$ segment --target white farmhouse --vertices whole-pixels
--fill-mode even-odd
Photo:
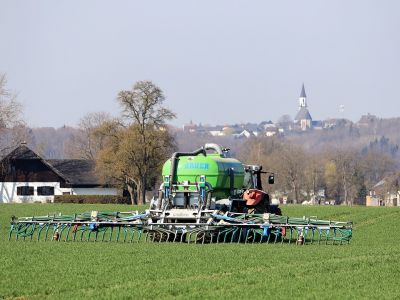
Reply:
[[[55,195],[117,195],[118,191],[116,188],[103,183],[94,174],[95,165],[94,161],[90,160],[65,159],[63,160],[46,160],[26,146],[26,144],[22,144],[15,149],[1,160],[0,165],[0,203],[53,202]]]

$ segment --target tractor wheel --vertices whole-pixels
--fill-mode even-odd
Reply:
[[[276,205],[270,205],[269,208],[268,212],[274,214],[278,215],[282,215],[281,209]]]

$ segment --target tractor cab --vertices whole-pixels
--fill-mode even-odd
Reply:
[[[269,174],[268,179],[268,183],[270,184],[274,184],[274,173],[262,171],[262,166],[258,165],[244,165],[245,174],[243,188],[248,189],[254,189],[263,190],[262,185],[261,174]]]
[[[261,213],[267,212],[269,213],[273,212],[274,213],[280,214],[279,208],[275,205],[271,205],[269,195],[263,191],[261,176],[261,174],[269,174],[268,179],[268,184],[274,184],[274,173],[262,171],[262,166],[258,165],[244,165],[245,174],[244,179],[243,188],[244,190],[242,199],[242,203],[238,202],[236,205],[238,210],[243,209],[245,205],[248,212]]]

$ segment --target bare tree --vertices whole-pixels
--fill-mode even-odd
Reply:
[[[171,153],[175,146],[175,141],[165,125],[165,122],[175,117],[174,113],[162,105],[165,99],[162,90],[150,81],[140,81],[135,84],[131,90],[121,91],[118,95],[118,100],[123,110],[123,123],[115,124],[111,124],[114,128],[106,128],[101,131],[104,136],[108,137],[106,145],[99,153],[98,162],[98,167],[120,181],[124,181],[128,188],[132,199],[138,199],[137,203],[142,205],[145,201],[145,194],[150,182],[155,176],[159,176],[159,172],[162,164]]]
[[[278,175],[277,177],[284,181],[293,194],[293,201],[297,204],[300,200],[300,192],[304,185],[304,172],[306,165],[306,154],[302,147],[287,143],[282,146],[282,147],[276,156],[277,162],[279,162],[278,167]]]
[[[326,188],[325,193],[329,200],[330,199],[335,199],[335,202],[338,202],[340,198],[340,189],[341,185],[338,178],[338,174],[336,165],[334,161],[327,158],[326,162],[324,162],[324,176],[325,186]]]
[[[132,90],[124,90],[119,92],[118,97],[118,101],[121,105],[123,109],[124,117],[133,123],[138,125],[142,138],[146,138],[144,134],[148,127],[159,127],[164,125],[166,121],[171,120],[177,116],[171,111],[163,106],[165,100],[165,96],[160,88],[150,81],[139,81],[133,86]]]
[[[361,161],[361,172],[364,176],[367,188],[371,188],[383,178],[388,175],[394,173],[398,168],[398,164],[393,158],[386,154],[376,151],[372,151],[362,156]]]
[[[343,197],[343,201],[346,205],[353,204],[355,198],[357,194],[359,185],[360,163],[360,156],[358,152],[350,149],[337,148],[332,151],[331,154],[330,160],[335,169],[335,174],[337,182],[340,185],[341,191]]]
[[[277,124],[286,130],[289,130],[294,127],[292,126],[294,125],[293,120],[291,116],[286,114],[286,115],[281,116],[277,121]]]
[[[80,121],[78,125],[79,133],[71,136],[67,143],[66,148],[66,153],[68,157],[71,157],[83,159],[88,159],[95,160],[99,151],[103,148],[105,142],[104,140],[105,136],[101,134],[99,130],[103,125],[104,123],[112,121],[112,118],[110,114],[106,112],[93,112],[85,115]]]
[[[1,156],[8,152],[22,142],[27,136],[27,130],[24,123],[22,119],[22,106],[16,99],[16,94],[11,92],[7,87],[7,79],[5,74],[0,74],[0,154]]]
[[[16,95],[6,88],[7,80],[5,74],[0,74],[0,128],[10,128],[21,124],[22,120],[21,118],[22,112],[22,107],[20,103],[16,99]]]
[[[306,160],[306,165],[304,171],[304,189],[306,190],[309,197],[314,196],[315,200],[317,196],[319,191],[319,190],[323,189],[325,185],[324,176],[324,161],[322,157],[319,153],[307,153]]]

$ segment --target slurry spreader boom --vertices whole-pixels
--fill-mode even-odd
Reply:
[[[229,149],[223,149],[215,144],[208,144],[193,152],[176,152],[163,166],[163,182],[160,187],[158,198],[150,204],[150,208],[144,212],[105,212],[93,211],[81,214],[67,215],[57,214],[44,216],[12,218],[9,239],[24,240],[80,241],[167,242],[200,243],[293,243],[302,245],[316,243],[342,244],[350,242],[352,235],[352,222],[342,222],[327,220],[319,220],[314,217],[297,218],[282,216],[279,206],[271,203],[268,194],[262,190],[261,173],[268,173],[268,184],[274,184],[274,174],[262,171],[262,167],[255,165],[244,165],[237,160],[229,157]]]

